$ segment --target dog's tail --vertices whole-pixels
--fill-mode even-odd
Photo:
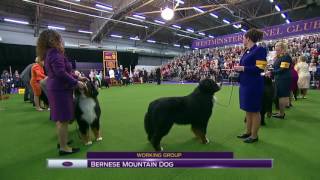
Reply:
[[[144,124],[145,130],[148,136],[148,140],[150,141],[153,134],[153,128],[151,114],[149,110],[148,111],[145,115],[144,122]]]

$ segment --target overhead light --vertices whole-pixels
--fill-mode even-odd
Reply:
[[[64,44],[65,47],[78,47],[78,45],[76,44],[74,44],[66,42]]]
[[[174,11],[171,9],[167,7],[163,10],[162,9],[161,16],[164,20],[170,21],[168,20],[171,20],[174,16]]]
[[[82,30],[78,30],[78,32],[82,33],[91,34],[94,32]]]
[[[144,26],[145,30],[146,29],[150,28],[148,26]]]
[[[61,30],[65,30],[65,27],[54,26],[48,25],[48,29]]]
[[[223,19],[223,23],[224,22],[228,24],[230,24],[230,21],[229,21],[225,19]]]
[[[279,6],[277,5],[275,5],[275,9],[280,12],[281,10]]]
[[[291,23],[290,20],[286,19],[286,23],[289,24]]]
[[[286,19],[286,15],[283,13],[281,13],[281,16],[285,19]]]
[[[137,20],[135,21],[143,22],[145,20],[142,19],[133,17],[127,16],[128,19]]]
[[[211,35],[207,36],[210,38],[214,38],[215,37]]]
[[[112,7],[99,4],[94,5],[99,8],[111,11],[113,11],[113,8]]]
[[[153,21],[159,24],[165,24],[165,22],[159,20],[155,20]]]
[[[109,36],[116,38],[122,38],[122,36],[113,34],[112,34]]]
[[[129,39],[137,41],[141,40],[140,39],[137,35],[136,37],[130,37]]]
[[[201,32],[200,32],[197,34],[205,36],[205,33]]]
[[[180,4],[184,4],[184,1],[180,0],[176,0],[174,1]]]
[[[17,20],[6,18],[4,18],[4,21],[14,23],[27,25],[30,23],[26,21]]]
[[[204,13],[205,12],[201,9],[197,7],[192,7],[194,10],[200,13]]]
[[[272,3],[275,1],[273,0],[268,0]]]
[[[242,32],[246,32],[248,31],[242,28],[241,30]]]
[[[191,47],[187,46],[184,46],[184,48],[189,49]]]
[[[198,48],[195,48],[195,50],[198,50]]]
[[[180,47],[180,45],[178,44],[174,44],[174,47]]]
[[[211,13],[210,12],[210,16],[215,17],[213,18],[218,18],[218,15]]]
[[[135,14],[132,16],[143,20],[147,19],[146,18],[146,17],[139,15]]]
[[[235,23],[233,26],[234,27],[238,29],[242,28],[241,27],[241,24],[236,25]]]
[[[194,30],[190,28],[185,29],[189,32],[194,33]]]
[[[177,36],[185,37],[198,40],[198,38],[193,37],[186,35],[181,34],[177,34]]]
[[[156,41],[152,40],[147,40],[147,42],[152,43],[156,43]]]
[[[2,37],[0,35],[0,41],[2,41]]]
[[[181,26],[176,25],[172,25],[172,27],[179,29],[181,29]]]

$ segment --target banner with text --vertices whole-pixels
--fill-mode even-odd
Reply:
[[[285,24],[273,26],[262,29],[261,29],[264,33],[264,40],[278,39],[281,38],[299,35],[311,33],[319,33],[320,31],[320,17],[319,17],[311,19],[305,20],[289,23],[291,24]],[[198,40],[193,41],[192,46],[192,48],[200,48],[198,49],[207,48],[218,47],[222,46],[242,43],[244,33],[242,32],[243,33],[239,33],[228,35],[226,35],[214,38],[210,38]]]

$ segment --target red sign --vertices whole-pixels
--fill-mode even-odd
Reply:
[[[106,68],[116,68],[117,66],[117,52],[113,51],[103,51],[103,59],[105,67]]]

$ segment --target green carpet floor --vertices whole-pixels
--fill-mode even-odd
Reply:
[[[260,141],[255,144],[245,144],[235,136],[244,131],[243,119],[244,113],[239,109],[238,96],[238,89],[235,88],[230,106],[216,105],[208,127],[208,137],[212,142],[207,145],[202,145],[194,139],[189,126],[175,126],[162,142],[166,151],[230,151],[234,152],[236,158],[274,158],[274,165],[273,169],[47,169],[46,164],[46,158],[58,158],[56,144],[55,124],[48,120],[49,112],[36,112],[29,103],[23,103],[23,96],[15,95],[5,101],[0,101],[0,160],[0,180],[16,180],[49,180],[72,179],[76,180],[85,179],[148,179],[152,180],[159,179],[223,179],[227,180],[232,179],[264,179],[269,180],[280,179],[284,180],[307,179],[319,179],[317,174],[320,166],[320,146],[319,142],[320,136],[320,91],[310,91],[307,99],[294,102],[294,107],[287,111],[286,120],[267,119],[267,126],[262,128],[260,132]],[[143,126],[143,118],[149,102],[160,97],[185,95],[191,92],[195,85],[136,85],[128,87],[117,87],[101,90],[99,97],[102,110],[101,122],[104,140],[89,147],[82,147],[77,136],[75,123],[70,126],[70,137],[75,141],[74,145],[81,147],[81,152],[65,158],[86,158],[86,151],[153,151],[147,141]],[[223,105],[227,105],[232,87],[225,87],[216,94],[218,102]]]

